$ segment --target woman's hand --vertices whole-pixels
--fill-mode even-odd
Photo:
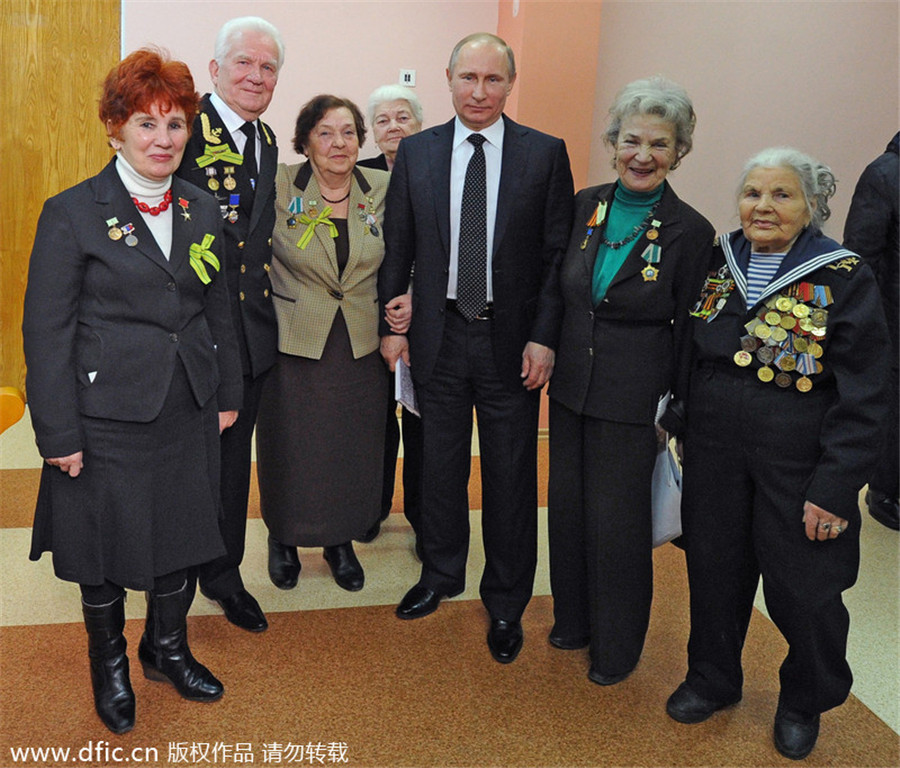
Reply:
[[[817,540],[822,541],[828,539],[833,539],[848,529],[848,521],[830,513],[807,500],[804,505],[803,521],[807,538],[812,541]]]
[[[234,410],[233,411],[219,412],[219,432],[220,434],[226,429],[232,426],[236,421],[238,417],[238,411]]]
[[[46,463],[52,466],[56,466],[73,478],[78,476],[83,466],[83,452],[81,451],[65,457],[45,459]]]
[[[412,295],[408,293],[396,297],[390,300],[386,305],[385,319],[392,333],[402,335],[407,333],[411,321],[412,311]]]

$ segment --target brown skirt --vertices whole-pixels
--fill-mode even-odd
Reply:
[[[273,538],[289,546],[333,546],[364,535],[380,516],[385,421],[384,412],[388,380],[387,369],[378,351],[354,360],[343,314],[338,311],[320,360],[280,354],[264,386],[257,424],[257,465],[262,515]]]

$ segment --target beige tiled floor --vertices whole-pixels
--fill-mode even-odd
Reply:
[[[900,733],[900,578],[900,536],[864,515],[862,538],[862,567],[857,585],[845,595],[852,619],[848,653],[855,676],[853,693],[893,729]],[[384,533],[374,542],[357,548],[368,579],[366,588],[353,594],[336,587],[318,549],[300,550],[303,569],[297,589],[285,592],[274,588],[266,573],[266,530],[261,520],[251,520],[248,525],[247,548],[242,572],[245,582],[266,612],[307,610],[364,605],[394,605],[419,576],[419,565],[412,552],[413,536],[402,515],[392,514],[383,527]],[[34,564],[26,559],[31,529],[0,529],[0,560],[5,566],[0,577],[0,625],[38,624],[81,621],[81,614],[77,586],[54,579],[49,556]],[[39,467],[40,463],[27,416],[0,437],[0,469]],[[479,512],[473,514],[467,591],[457,599],[478,599],[478,576],[483,565]],[[542,508],[538,574],[534,594],[550,594],[547,566],[546,510]],[[192,613],[207,614],[219,612],[218,606],[199,596],[192,607]],[[132,600],[127,609],[128,617],[140,617],[144,601]],[[765,612],[760,594],[756,605]]]

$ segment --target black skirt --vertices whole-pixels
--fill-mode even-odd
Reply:
[[[262,515],[273,538],[288,546],[332,546],[362,536],[380,516],[385,423],[384,404],[387,398],[388,371],[378,351],[354,360],[345,321],[338,311],[320,360],[280,354],[265,384],[257,424],[257,462]]]
[[[177,365],[161,414],[149,424],[82,417],[84,468],[75,479],[55,467],[44,464],[36,508],[30,558],[37,561],[45,550],[52,552],[55,573],[60,579],[95,586],[106,580],[130,589],[151,590],[155,577],[208,561],[226,553],[219,531],[220,500],[218,415],[216,397],[200,408],[194,399],[183,366]]]

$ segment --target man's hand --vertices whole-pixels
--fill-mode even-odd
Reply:
[[[409,328],[412,315],[412,295],[408,293],[396,297],[390,300],[386,305],[385,319],[393,334],[406,334]]]
[[[382,356],[392,372],[395,370],[397,360],[401,357],[408,367],[410,363],[408,341],[406,335],[388,335],[383,337],[382,336],[380,349]]]
[[[524,380],[523,385],[529,390],[540,389],[546,384],[552,374],[555,361],[555,353],[553,349],[529,340],[523,352],[523,362],[521,376]]]

